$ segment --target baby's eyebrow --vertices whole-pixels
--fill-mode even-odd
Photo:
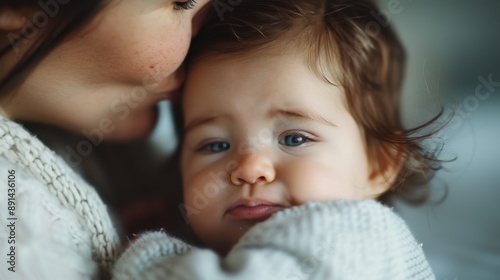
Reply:
[[[322,123],[329,126],[337,126],[332,122],[328,120],[322,116],[314,112],[308,110],[298,109],[284,109],[276,108],[272,110],[271,110],[269,114],[272,117],[277,117],[282,116],[295,118],[302,119],[310,120]]]
[[[288,109],[277,108],[270,110],[268,114],[270,118],[284,117],[289,118],[304,119],[309,121],[313,121],[322,123],[328,126],[332,126],[337,127],[337,125],[318,114],[309,110],[299,109],[298,108],[292,109]],[[196,118],[184,127],[184,135],[185,135],[192,130],[197,127],[213,122],[218,118],[223,117],[228,117],[227,113],[222,115],[203,117]]]
[[[211,117],[203,117],[197,118],[193,120],[188,124],[184,127],[184,134],[186,134],[191,130],[192,130],[197,127],[214,121],[217,117],[213,116]]]

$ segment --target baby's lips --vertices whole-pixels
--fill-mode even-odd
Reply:
[[[271,202],[255,200],[240,200],[235,203],[229,207],[225,214],[227,214],[234,218],[239,219],[251,220],[252,219],[259,219],[267,217],[278,211],[284,209],[285,207],[279,204]]]

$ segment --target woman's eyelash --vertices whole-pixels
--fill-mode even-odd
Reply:
[[[175,5],[177,9],[184,10],[189,10],[195,7],[197,3],[197,0],[187,0],[189,1],[179,2],[175,2]]]

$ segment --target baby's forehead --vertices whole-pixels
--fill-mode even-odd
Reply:
[[[275,64],[277,60],[284,58],[296,65],[300,64],[306,66],[312,74],[331,85],[340,86],[339,78],[342,68],[335,55],[336,54],[320,55],[314,52],[310,49],[291,44],[284,39],[283,42],[274,42],[263,47],[242,51],[228,52],[224,52],[209,50],[205,50],[199,53],[189,61],[189,65],[187,75],[189,76],[193,69],[199,68],[200,65],[209,65],[223,64],[229,61],[233,64],[245,65],[251,62],[258,60],[261,65],[260,71],[266,71],[266,69]]]
[[[217,109],[226,104],[223,98],[232,99],[236,95],[241,102],[248,102],[253,103],[257,101],[256,106],[265,107],[272,103],[277,103],[281,107],[299,107],[297,100],[301,103],[306,104],[322,98],[319,94],[326,95],[327,100],[332,100],[331,109],[338,107],[343,110],[345,103],[343,97],[344,93],[342,88],[326,82],[323,78],[319,77],[308,67],[307,60],[302,56],[291,53],[284,53],[280,54],[259,52],[251,55],[238,56],[228,55],[214,55],[202,57],[190,66],[183,99],[193,103],[205,102],[206,107],[213,106],[212,101],[217,100]],[[185,109],[192,110],[191,106]],[[310,106],[313,111],[314,106]]]

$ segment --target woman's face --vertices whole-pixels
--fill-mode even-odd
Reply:
[[[90,135],[100,135],[107,139],[127,139],[143,136],[152,130],[156,119],[156,104],[159,100],[176,98],[185,75],[180,66],[185,57],[192,37],[201,23],[202,9],[210,0],[186,1],[142,0],[111,0],[107,6],[81,31],[67,39],[41,61],[18,90],[0,99],[0,106],[10,118],[48,123],[79,133]],[[186,10],[182,9],[190,6],[193,8]],[[45,11],[42,7],[37,11]]]

